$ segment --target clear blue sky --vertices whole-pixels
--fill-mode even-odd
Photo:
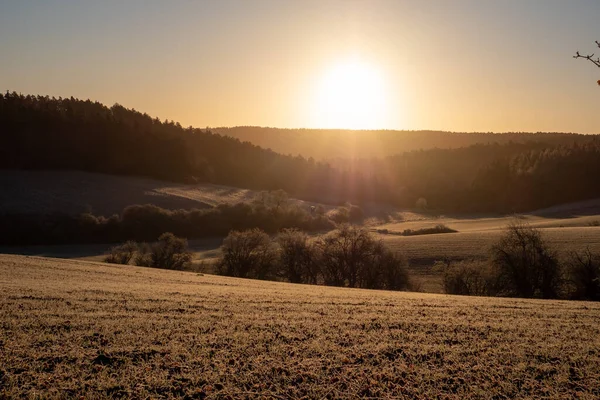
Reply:
[[[157,116],[200,127],[211,126],[255,125],[285,127],[345,126],[344,112],[352,113],[358,107],[383,104],[376,114],[364,115],[365,127],[397,129],[438,129],[460,131],[565,131],[600,134],[600,68],[571,56],[577,51],[600,54],[593,40],[600,40],[600,0],[404,1],[325,1],[245,0],[167,1],[141,0],[111,1],[0,0],[0,90],[88,98],[110,105],[116,102]],[[328,71],[357,60],[374,73],[384,89],[355,93],[361,102],[343,103],[348,99],[332,97],[337,102],[336,119],[327,119],[328,108],[320,100]],[[356,90],[373,83],[367,78]],[[315,103],[321,108],[317,117]]]

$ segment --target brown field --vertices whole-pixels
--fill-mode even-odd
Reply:
[[[589,246],[594,251],[600,252],[600,215],[570,216],[558,216],[522,215],[517,218],[512,216],[502,217],[464,217],[460,218],[440,217],[432,217],[416,214],[410,214],[405,221],[389,223],[377,226],[373,230],[387,229],[389,233],[380,235],[387,244],[396,249],[405,253],[414,264],[427,265],[436,260],[440,260],[445,257],[457,259],[468,258],[479,259],[486,258],[490,246],[497,241],[509,223],[516,222],[524,223],[541,230],[544,236],[553,247],[560,252],[566,252],[572,250],[582,250]],[[438,224],[443,224],[459,232],[451,233],[412,236],[404,237],[397,234],[406,229],[417,229],[433,227]]]
[[[429,265],[436,260],[442,260],[445,256],[454,259],[483,259],[488,257],[488,251],[491,245],[498,241],[503,232],[502,228],[498,230],[463,232],[430,235],[406,236],[380,235],[384,242],[392,248],[404,253],[411,260],[414,265]],[[571,250],[583,250],[587,247],[596,252],[600,252],[600,227],[573,227],[571,228],[555,228],[541,229],[543,235],[554,249],[560,252],[567,252]]]
[[[541,230],[543,236],[554,250],[562,257],[573,251],[580,251],[590,248],[593,252],[600,253],[600,231],[599,200],[593,200],[549,209],[526,215],[498,217],[488,217],[466,216],[458,217],[430,216],[412,213],[402,213],[403,221],[384,224],[373,227],[373,231],[387,229],[389,233],[378,235],[390,248],[404,254],[409,261],[411,274],[422,281],[424,291],[434,293],[442,293],[442,279],[438,272],[432,269],[435,262],[445,259],[458,260],[488,260],[490,247],[499,240],[508,224],[515,221],[527,224]],[[398,235],[405,229],[417,229],[433,227],[438,224],[443,224],[459,232],[427,235],[409,236]]]
[[[196,274],[79,261],[0,255],[0,398],[357,398],[580,398],[595,399],[600,397],[600,303],[467,297],[330,288],[246,280]]]

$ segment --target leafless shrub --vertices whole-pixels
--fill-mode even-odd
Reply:
[[[600,301],[600,254],[593,254],[588,247],[584,252],[571,252],[568,256],[566,263],[568,282],[570,289],[569,297],[575,299]]]
[[[496,290],[496,275],[492,270],[490,266],[484,263],[468,261],[452,262],[446,260],[443,262],[438,262],[436,269],[442,269],[443,285],[445,293],[450,294],[479,296],[487,296],[494,295]]]
[[[321,265],[321,272],[326,285],[398,290],[406,288],[408,283],[408,275],[405,268],[405,262],[403,258],[387,249],[381,241],[375,239],[366,229],[347,225],[343,225],[339,229],[319,240],[318,245],[322,252]]]
[[[557,298],[561,289],[561,271],[556,254],[543,239],[540,231],[520,222],[514,222],[508,226],[505,233],[491,249],[492,264],[497,270],[498,276],[499,294],[513,296],[531,298],[529,297]]]
[[[138,253],[135,258],[136,265],[177,270],[182,270],[189,266],[192,258],[192,254],[189,250],[187,240],[183,238],[179,238],[171,233],[163,233],[159,238],[157,242],[150,244],[143,244],[138,247]]]
[[[319,266],[320,256],[318,247],[310,243],[308,235],[295,229],[285,229],[278,235],[277,240],[280,248],[279,259],[279,264],[281,269],[280,274],[289,281],[293,283],[304,283],[317,284],[319,276]]]
[[[268,235],[261,230],[255,229],[243,231],[231,231],[223,241],[221,249],[222,255],[217,264],[217,270],[220,274],[230,276],[248,278],[267,279],[272,277],[274,273],[274,267],[277,255],[274,247]]]
[[[108,263],[121,264],[129,264],[133,258],[137,251],[138,246],[136,242],[132,241],[128,241],[125,243],[117,246],[111,247],[108,254],[105,256],[104,261]]]
[[[134,264],[138,266],[145,266],[149,267],[152,266],[151,253],[151,248],[150,244],[144,242],[138,244],[138,248],[136,253],[134,257]]]

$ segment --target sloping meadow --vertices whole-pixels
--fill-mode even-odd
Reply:
[[[89,398],[261,398],[348,398],[352,397],[445,398],[600,398],[600,303],[450,296],[321,287],[257,281],[137,267],[29,257],[0,255],[0,397]]]

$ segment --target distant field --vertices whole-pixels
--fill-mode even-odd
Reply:
[[[540,212],[535,215],[521,215],[517,220],[514,216],[500,217],[434,217],[412,213],[404,213],[405,221],[385,224],[370,228],[374,232],[387,230],[388,234],[378,234],[381,239],[391,248],[405,255],[409,261],[411,273],[422,280],[424,291],[438,293],[443,291],[440,273],[432,270],[433,264],[446,258],[453,260],[488,260],[490,247],[499,240],[508,224],[512,222],[520,222],[528,224],[541,230],[543,236],[552,247],[562,256],[571,251],[582,251],[589,247],[592,251],[600,253],[600,236],[600,215],[583,215],[582,204],[577,204]],[[417,229],[433,227],[438,224],[443,224],[459,232],[413,236],[400,236],[401,232],[406,229]],[[585,210],[590,212],[592,202],[596,208],[599,201],[585,202]],[[557,210],[561,210],[560,215]]]
[[[481,298],[331,288],[245,280],[178,272],[75,261],[0,255],[0,397],[59,398],[258,398],[441,398],[570,398],[593,399],[600,397],[600,303]]]
[[[477,259],[487,258],[489,247],[498,241],[503,232],[502,230],[491,230],[489,231],[472,231],[444,234],[413,236],[407,237],[388,235],[380,235],[387,245],[402,252],[416,264],[425,265],[437,260],[441,260],[445,257],[453,259],[462,259],[466,258]],[[554,248],[562,252],[573,250],[583,250],[589,246],[592,251],[600,252],[600,227],[580,227],[576,228],[556,228],[542,229],[542,234]]]
[[[177,209],[202,208],[214,206],[220,203],[235,203],[255,199],[256,191],[209,184],[187,185],[136,177],[128,177],[73,171],[10,171],[2,170],[0,174],[0,211],[7,213],[25,212],[30,213],[43,213],[58,212],[72,214],[87,212],[107,216],[121,212],[127,205],[151,203],[166,209]]]
[[[532,215],[521,215],[517,220],[514,216],[500,217],[464,217],[460,218],[446,217],[430,217],[423,215],[412,214],[405,216],[405,221],[385,224],[374,227],[373,231],[387,230],[388,234],[381,234],[380,237],[390,246],[405,253],[415,264],[426,265],[445,257],[454,258],[470,258],[477,259],[486,258],[490,246],[497,241],[508,224],[512,222],[521,222],[541,230],[544,236],[555,249],[562,252],[573,250],[582,250],[589,246],[592,250],[600,252],[600,225],[600,215],[590,215],[566,217]],[[438,224],[443,224],[459,232],[451,233],[403,237],[399,235],[404,229],[417,229],[433,227]],[[571,208],[571,212],[576,213],[577,209]]]

